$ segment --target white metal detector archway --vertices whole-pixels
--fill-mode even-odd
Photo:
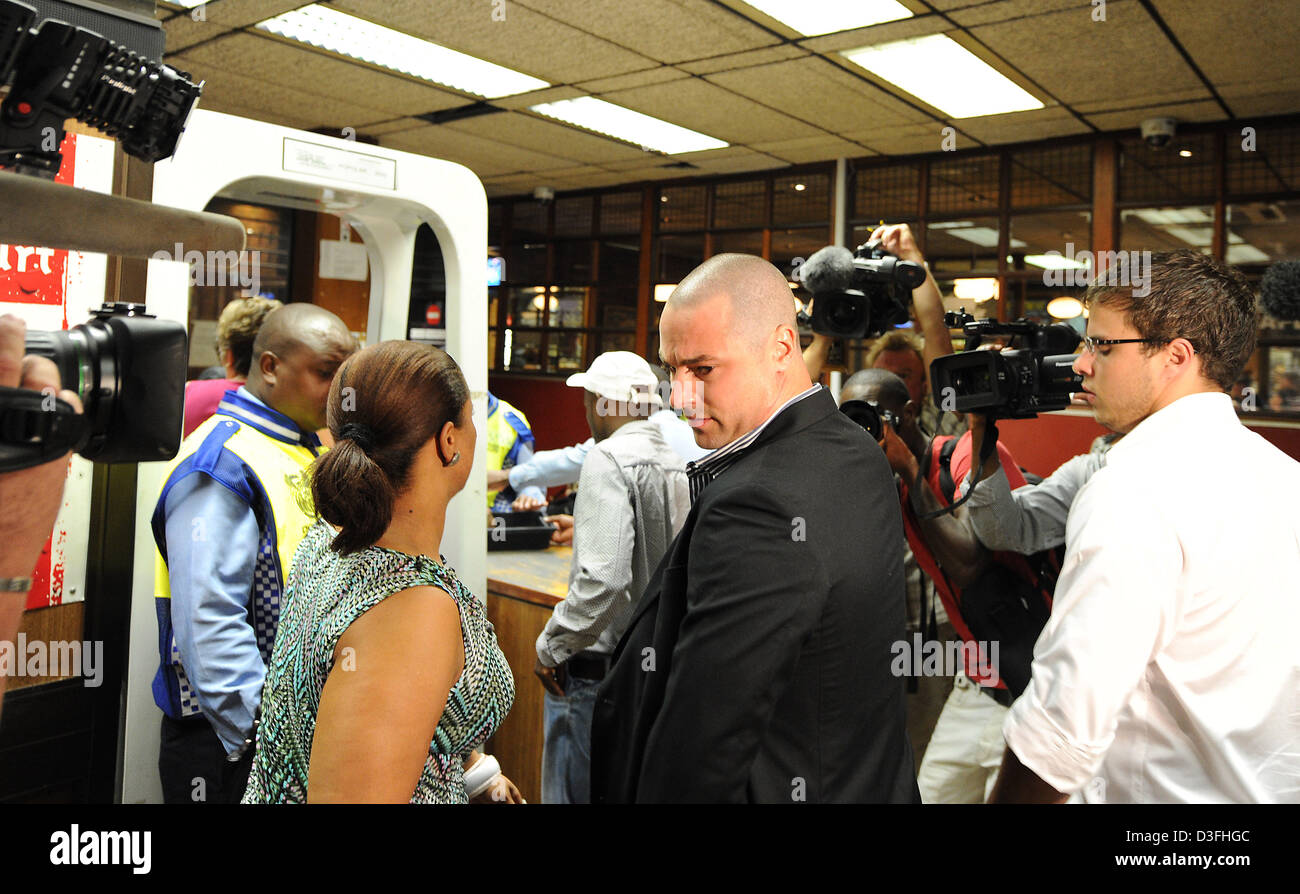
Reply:
[[[191,116],[176,155],[154,167],[154,203],[201,211],[216,196],[337,214],[363,234],[372,280],[367,331],[368,342],[406,338],[415,235],[421,222],[433,228],[445,258],[447,349],[463,369],[472,395],[474,424],[482,431],[486,423],[487,359],[487,203],[482,183],[469,169],[454,163],[198,109]],[[153,702],[151,683],[158,664],[156,611],[154,605],[154,548],[150,520],[162,482],[163,463],[139,465],[129,664],[122,764],[122,802],[131,803],[162,801],[157,768],[160,712]],[[477,439],[473,471],[465,490],[450,503],[442,548],[467,586],[482,599],[486,597],[486,508],[485,438]],[[146,300],[150,313],[186,324],[189,304],[189,270],[185,262],[150,260]]]

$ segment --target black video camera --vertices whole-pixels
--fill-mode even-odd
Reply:
[[[874,441],[879,442],[884,435],[884,424],[890,424],[897,433],[901,422],[893,412],[879,406],[878,402],[861,400],[848,400],[841,405],[840,410],[852,421],[864,429]]]
[[[82,415],[55,395],[22,389],[0,388],[0,472],[9,472],[42,464],[73,450],[85,458],[102,464],[169,460],[177,454],[182,429],[185,375],[188,361],[187,335],[184,326],[144,313],[144,305],[125,303],[103,304],[91,320],[66,331],[29,331],[26,340],[26,353],[50,358],[59,369],[61,386],[78,394],[84,406]]]
[[[151,163],[172,156],[186,121],[203,88],[172,66],[156,62],[85,28],[51,18],[36,24],[39,14],[34,7],[11,0],[0,0],[0,86],[12,86],[0,109],[0,167],[52,179],[60,168],[65,119],[75,118],[119,140],[126,153]]]
[[[949,328],[961,327],[967,336],[964,352],[935,359],[930,367],[934,400],[941,409],[961,413],[983,413],[994,419],[1016,419],[1033,418],[1040,412],[1063,409],[1070,404],[1070,393],[1080,391],[1083,379],[1072,370],[1078,354],[1069,354],[1079,343],[1080,335],[1067,324],[1037,324],[1024,319],[1003,323],[992,319],[976,320],[969,314],[958,312],[944,315]],[[984,337],[1012,335],[1012,346],[1002,351],[978,350]]]
[[[911,291],[925,282],[926,270],[918,263],[901,260],[881,248],[879,240],[862,244],[854,254],[842,247],[829,246],[814,253],[799,269],[799,277],[814,299],[811,326],[816,333],[838,338],[861,338],[879,335],[896,325],[907,322]]]

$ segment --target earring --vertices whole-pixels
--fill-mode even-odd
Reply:
[[[446,468],[457,464],[460,459],[460,455],[459,450],[453,454],[451,459],[444,464]]]

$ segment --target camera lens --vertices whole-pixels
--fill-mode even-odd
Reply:
[[[875,407],[861,400],[851,400],[845,402],[840,409],[849,419],[861,427],[877,442],[883,437],[883,426],[881,418]]]

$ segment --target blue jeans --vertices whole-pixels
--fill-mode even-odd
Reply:
[[[547,692],[544,697],[544,745],[542,761],[542,802],[548,804],[577,803],[590,804],[590,741],[593,712],[598,682],[570,676],[567,681],[566,695],[558,698]]]

